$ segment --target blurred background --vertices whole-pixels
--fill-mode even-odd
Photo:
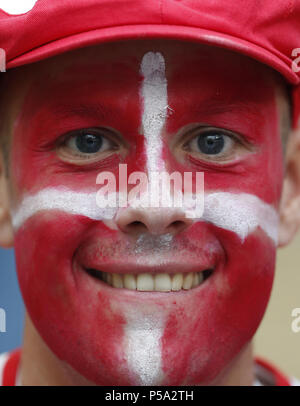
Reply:
[[[15,269],[14,250],[5,250],[0,248],[0,308],[5,311],[6,317],[5,323],[6,325],[6,332],[2,332],[2,327],[0,330],[0,353],[13,349],[21,345],[22,339],[23,324],[24,310],[23,303],[19,289]]]
[[[265,358],[281,368],[282,372],[296,377],[300,380],[300,331],[296,333],[292,331],[291,324],[296,318],[291,316],[293,308],[300,308],[300,232],[295,239],[287,248],[279,249],[277,256],[277,264],[273,289],[270,301],[262,322],[255,336],[255,344],[256,354]],[[300,321],[297,326],[300,327]]]
[[[292,322],[295,318],[291,316],[293,308],[300,308],[300,233],[292,244],[287,248],[278,250],[277,266],[272,296],[263,320],[259,328],[255,337],[255,351],[256,355],[262,356],[273,363],[285,373],[296,377],[300,380],[300,331],[297,333],[293,332],[291,327]],[[17,282],[13,250],[0,250],[0,308],[4,309],[6,313],[6,333],[0,333],[0,353],[13,349],[21,345],[22,339],[24,308]]]

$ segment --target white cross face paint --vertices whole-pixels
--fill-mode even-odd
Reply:
[[[235,232],[239,236],[242,241],[259,227],[266,233],[276,246],[277,245],[278,233],[278,215],[275,209],[270,205],[264,202],[254,195],[243,193],[236,194],[227,192],[216,192],[205,195],[204,212],[202,220],[213,224],[218,227]]]
[[[159,310],[154,311],[152,316],[148,315],[139,314],[135,311],[128,311],[128,308],[126,312],[125,343],[125,352],[129,368],[139,379],[138,385],[157,385],[163,381],[162,362],[162,355],[161,340],[164,330],[165,324],[163,315]]]
[[[110,208],[100,209],[97,204],[96,199],[96,193],[75,192],[69,189],[53,188],[48,188],[39,192],[35,195],[29,195],[25,197],[19,209],[13,213],[13,225],[17,230],[25,221],[36,213],[43,211],[49,211],[58,210],[73,215],[80,215],[94,220],[103,221],[111,219],[115,216],[117,209],[115,208]]]
[[[26,13],[32,10],[38,0],[0,0],[0,9],[4,10],[7,13],[13,15],[17,15]]]
[[[160,53],[147,52],[144,56],[141,63],[141,72],[144,78],[141,91],[144,108],[142,119],[143,130],[146,143],[147,168],[149,173],[162,170],[164,169],[162,154],[163,143],[162,142],[162,130],[165,125],[168,109],[167,81],[165,73],[165,61],[163,55]]]
[[[205,193],[204,200],[204,212],[202,218],[195,220],[207,222],[219,227],[236,233],[243,243],[246,237],[260,227],[274,243],[277,244],[278,215],[274,207],[264,202],[255,195],[244,193],[214,192],[212,193]],[[49,188],[42,190],[35,195],[30,195],[24,198],[20,206],[13,214],[13,225],[16,230],[22,226],[29,218],[40,212],[58,210],[73,215],[79,215],[84,216],[96,221],[105,221],[114,219],[118,209],[109,207],[101,210],[96,203],[96,192],[92,193],[82,193],[64,189]]]

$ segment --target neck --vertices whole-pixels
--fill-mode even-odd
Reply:
[[[63,361],[57,358],[45,343],[33,325],[27,313],[26,315],[25,322],[24,339],[21,362],[20,379],[21,385],[26,386],[90,386],[94,384],[84,378]],[[212,385],[225,386],[252,386],[254,379],[253,356],[251,343],[245,346],[244,348],[216,380]]]
[[[218,377],[212,385],[219,386],[252,386],[254,382],[255,378],[254,368],[253,351],[253,347],[250,341],[231,362],[227,367]]]

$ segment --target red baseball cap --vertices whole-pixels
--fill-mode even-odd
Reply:
[[[0,0],[0,46],[6,53],[6,65],[8,69],[41,60],[73,49],[110,41],[133,39],[165,38],[199,42],[233,50],[251,57],[273,68],[283,75],[293,87],[294,109],[294,128],[298,122],[298,116],[300,112],[300,28],[300,0],[151,0]],[[299,69],[297,64],[299,58]]]

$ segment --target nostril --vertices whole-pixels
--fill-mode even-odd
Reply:
[[[138,221],[134,221],[128,225],[133,226],[139,226],[144,225],[142,222]]]
[[[178,209],[166,208],[150,208],[144,209],[129,207],[124,210],[120,210],[117,215],[115,220],[118,227],[123,233],[132,234],[149,233],[155,235],[169,234],[170,233],[174,235],[183,231],[192,224],[192,220],[188,219],[182,211]]]
[[[176,228],[184,226],[185,223],[184,222],[177,220],[179,221],[173,221],[175,222],[171,223],[171,227],[172,226]]]
[[[128,232],[143,232],[147,231],[147,227],[143,222],[139,221],[134,221],[130,223],[126,225],[125,224],[124,230]]]
[[[169,233],[178,232],[186,228],[186,223],[182,221],[178,220],[176,221],[174,221],[167,226],[166,231],[167,232]]]

